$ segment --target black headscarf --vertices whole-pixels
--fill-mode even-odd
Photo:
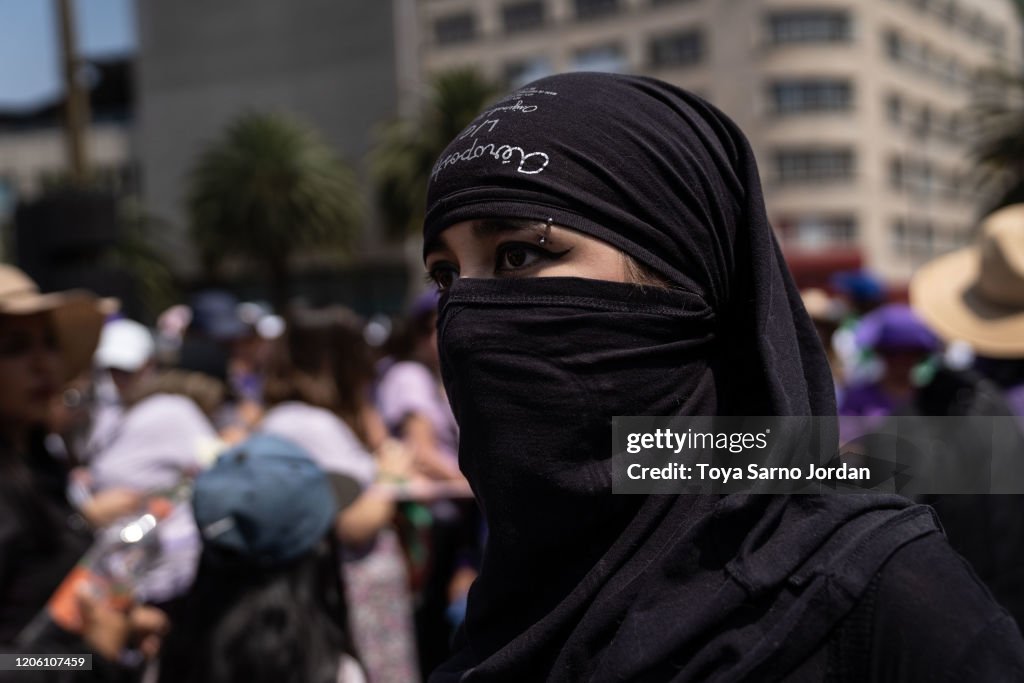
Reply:
[[[429,247],[450,224],[471,219],[518,218],[565,225],[612,244],[673,284],[671,290],[572,278],[458,280],[442,298],[438,332],[443,376],[461,430],[460,461],[492,530],[455,657],[433,675],[431,681],[522,680],[769,680],[801,662],[855,603],[883,562],[903,543],[936,530],[930,514],[900,498],[873,496],[612,496],[610,420],[613,415],[764,415],[835,416],[834,394],[829,367],[768,223],[754,156],[743,134],[725,115],[695,95],[650,78],[579,72],[541,79],[487,108],[443,153],[432,173],[424,233]]]

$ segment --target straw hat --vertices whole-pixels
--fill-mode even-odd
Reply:
[[[75,290],[45,294],[40,293],[38,287],[23,271],[10,265],[0,264],[0,315],[27,315],[39,313],[51,313],[54,327],[64,364],[66,379],[72,379],[89,366],[98,341],[103,323],[100,301],[92,294],[83,290]]]
[[[1024,358],[1024,204],[1017,204],[999,210],[989,215],[982,224],[983,236],[979,244],[941,257],[920,268],[911,280],[909,292],[912,305],[932,328],[948,341],[961,340],[970,344],[979,354],[995,358]]]

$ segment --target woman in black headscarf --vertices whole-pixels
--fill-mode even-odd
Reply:
[[[660,681],[973,679],[1009,680],[1024,676],[1024,646],[1012,621],[948,547],[929,510],[894,496],[612,496],[611,420],[614,415],[836,415],[828,363],[786,268],[766,215],[753,154],[742,132],[722,113],[692,94],[649,78],[580,72],[543,79],[511,94],[485,111],[448,147],[433,169],[424,231],[426,268],[444,292],[438,321],[443,379],[461,431],[460,463],[486,515],[491,534],[454,657],[432,676],[431,681]]]

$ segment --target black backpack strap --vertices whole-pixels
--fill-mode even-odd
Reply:
[[[834,683],[867,683],[870,679],[871,646],[876,605],[881,573],[874,576],[858,604],[840,624],[829,643],[827,670],[827,680]]]

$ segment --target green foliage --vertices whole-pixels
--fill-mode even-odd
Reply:
[[[192,238],[206,267],[213,273],[228,259],[241,258],[268,269],[276,303],[283,303],[287,286],[289,256],[301,249],[335,249],[342,251],[351,246],[362,222],[360,193],[353,173],[312,130],[283,115],[251,112],[230,123],[222,138],[205,149],[191,172],[188,200]]]
[[[389,122],[379,129],[371,163],[376,199],[387,231],[393,238],[416,233],[421,227],[424,214],[428,181],[433,165],[450,141],[460,133],[486,105],[502,92],[500,84],[487,80],[474,68],[460,68],[434,75],[417,117]]]
[[[160,312],[180,301],[180,292],[175,278],[165,256],[172,247],[160,238],[164,235],[172,234],[169,224],[145,212],[137,200],[126,197],[119,202],[118,213],[119,228],[117,241],[103,259],[106,263],[130,274],[139,290],[140,297],[150,317],[155,317]]]

